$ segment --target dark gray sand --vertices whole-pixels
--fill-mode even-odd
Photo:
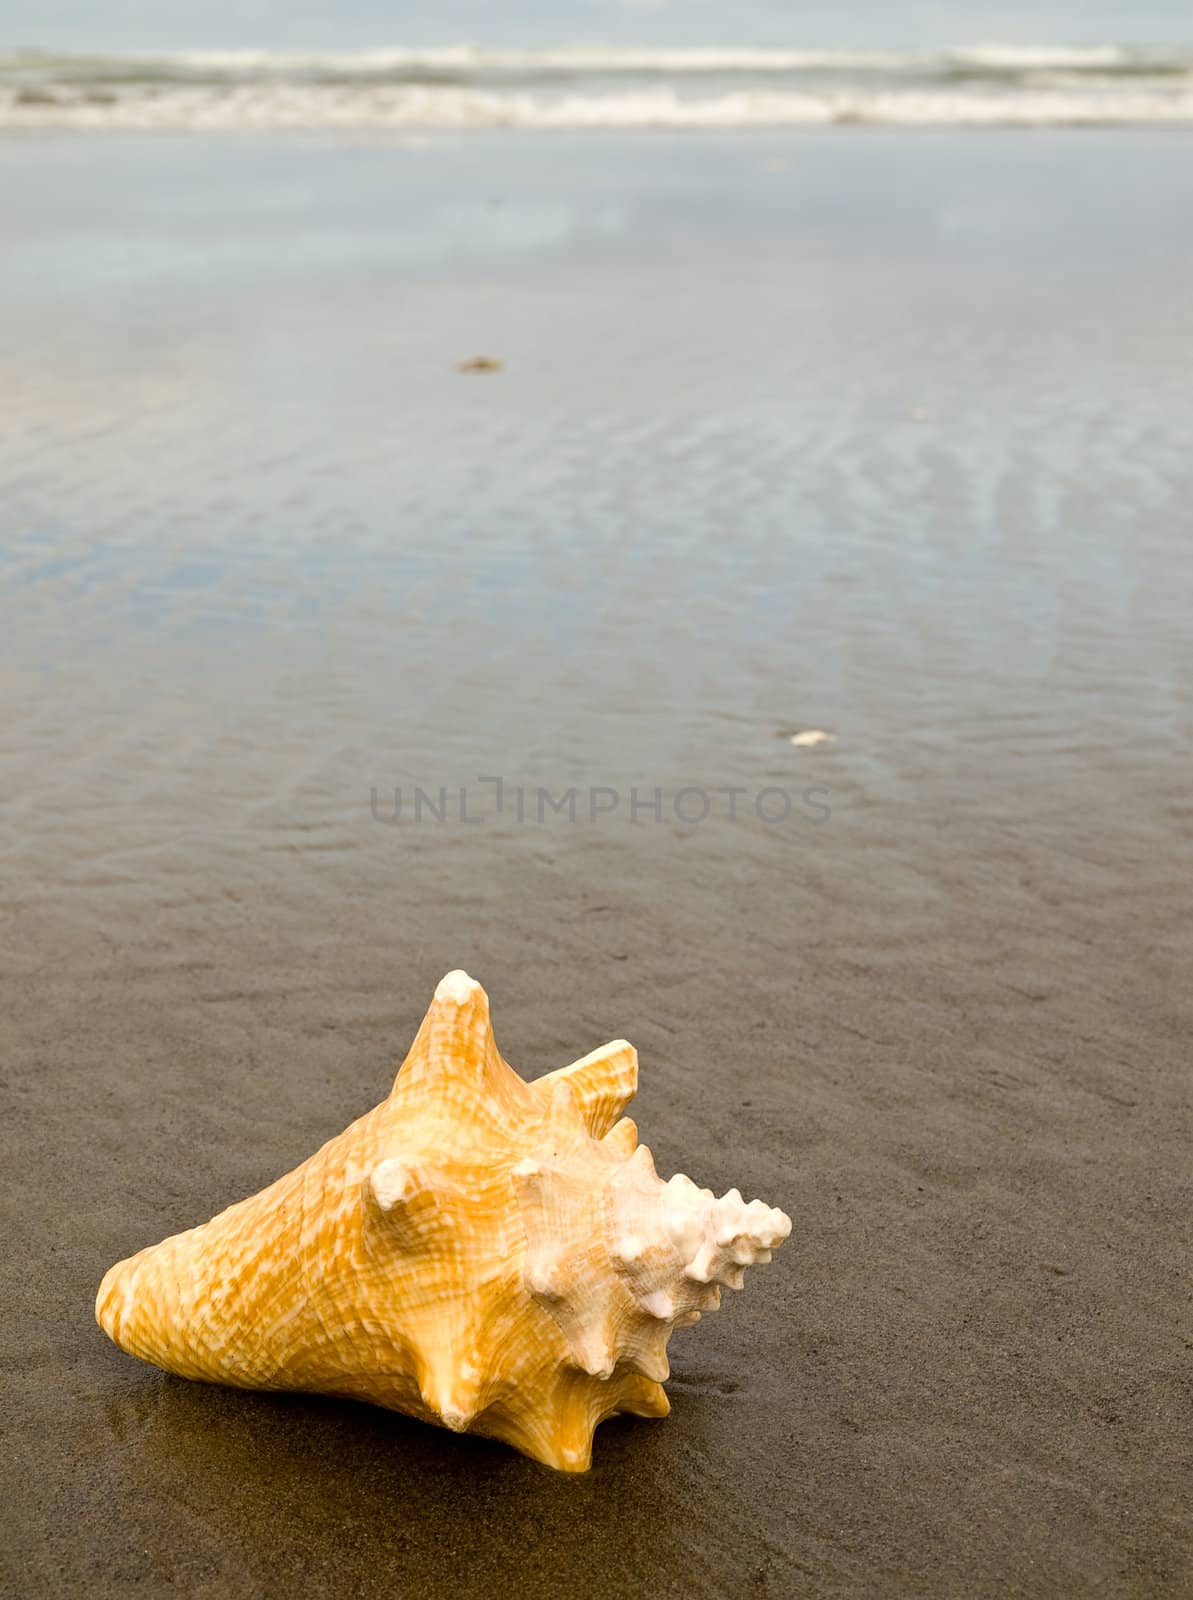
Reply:
[[[6,223],[0,401],[0,836],[3,1582],[8,1595],[452,1596],[1186,1595],[1193,1592],[1190,1100],[1193,646],[1193,212],[1187,139],[1160,134],[890,135],[844,131],[778,140],[23,138],[0,146]],[[256,1190],[382,1097],[439,976],[461,964],[487,985],[502,1050],[529,1077],[622,1033],[641,1051],[640,1125],[660,1165],[785,1207],[794,1236],[721,1312],[673,1341],[672,1417],[604,1425],[589,1476],[561,1478],[499,1446],[323,1399],[248,1395],[168,1379],[112,1348],[91,1320],[95,1288],[109,1263]],[[453,790],[444,822],[409,813],[413,785]],[[685,785],[711,792],[706,821],[678,822],[672,797]],[[578,789],[578,817],[536,812],[535,788]],[[796,750],[782,736],[811,725],[837,733],[836,744]],[[796,797],[786,821],[755,814],[764,788]],[[617,811],[586,821],[592,787],[617,791]],[[664,811],[629,818],[629,785]],[[477,355],[502,360],[501,373],[457,373]]]

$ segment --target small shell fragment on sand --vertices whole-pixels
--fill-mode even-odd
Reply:
[[[836,736],[830,732],[820,729],[806,729],[795,733],[789,736],[790,743],[797,748],[810,748],[836,742]]]

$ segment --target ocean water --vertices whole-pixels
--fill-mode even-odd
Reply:
[[[67,54],[23,50],[0,55],[0,127],[171,128],[506,128],[544,130],[618,128],[723,129],[865,123],[962,126],[1130,125],[1193,122],[1193,46],[986,46],[938,50],[728,49],[580,47],[528,50],[461,47],[324,52],[216,50],[137,55]]]

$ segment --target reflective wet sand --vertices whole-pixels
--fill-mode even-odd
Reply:
[[[1178,1593],[1188,1569],[1190,787],[1193,234],[1186,144],[1174,134],[896,135],[846,131],[789,138],[26,137],[0,145],[5,210],[0,405],[0,1057],[5,1483],[0,1568],[15,1593],[311,1595],[671,1592],[708,1595]],[[794,1237],[734,1303],[673,1343],[672,1417],[603,1426],[589,1477],[564,1481],[496,1446],[328,1400],[243,1395],[171,1381],[110,1348],[91,1319],[95,1286],[111,1261],[251,1193],[382,1096],[439,976],[462,965],[486,984],[503,1053],[529,1077],[623,1033],[642,1055],[637,1118],[660,1166],[784,1206]],[[804,728],[831,730],[834,744],[792,746]]]

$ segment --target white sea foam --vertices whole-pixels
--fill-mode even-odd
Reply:
[[[942,51],[631,50],[591,47],[536,51],[486,50],[463,46],[438,49],[316,53],[243,51],[193,51],[153,57],[65,56],[31,52],[0,55],[0,127],[142,128],[503,128],[534,129],[795,127],[839,123],[978,126],[1114,125],[1193,122],[1193,50],[1149,50],[1113,46],[1073,48],[989,46]]]

